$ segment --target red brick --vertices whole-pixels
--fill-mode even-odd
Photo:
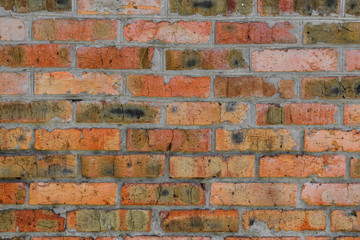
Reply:
[[[262,152],[275,151],[292,151],[299,148],[298,147],[291,135],[289,131],[285,129],[244,129],[237,131],[231,131],[223,129],[217,129],[216,132],[216,151],[258,151]]]
[[[266,49],[262,50],[255,50],[252,54],[252,66],[256,72],[304,72],[327,71],[337,71],[338,57],[338,52],[333,49]]]
[[[63,44],[43,44],[41,45],[4,45],[0,46],[0,66],[3,65],[7,67],[67,67],[71,66],[72,62],[72,53],[71,55],[72,46]]]
[[[35,130],[35,149],[40,150],[120,150],[120,131],[117,129],[97,129],[57,129],[50,131],[43,129],[39,129]]]
[[[279,155],[275,156],[265,156],[260,158],[259,169],[259,177],[295,177],[300,178],[309,177],[314,174],[318,177],[345,177],[345,173],[346,165],[345,156],[337,155],[325,155],[321,156],[301,155]]]
[[[119,49],[116,47],[102,47],[98,48],[94,47],[81,47],[77,49],[77,68],[102,69],[151,69],[152,65],[152,60],[154,52],[154,47],[123,47]],[[101,60],[99,62],[99,56]]]
[[[24,183],[0,183],[0,204],[24,204],[26,201],[26,184]]]
[[[99,205],[116,205],[117,187],[117,183],[30,183],[29,202],[30,205]]]
[[[147,184],[141,183],[126,183],[122,186],[121,193],[121,204],[124,205],[205,205],[205,191],[204,187],[200,184],[188,183],[159,183],[161,184],[151,183]]]
[[[293,124],[298,125],[320,125],[335,124],[335,115],[337,111],[336,105],[325,104],[307,103],[294,103],[290,104],[285,104],[281,105],[275,104],[256,104],[257,117],[256,124],[259,125],[273,125],[280,124],[289,125]]]
[[[151,211],[147,210],[127,210],[123,209],[111,210],[89,209],[80,209],[82,210],[77,210],[67,213],[67,228],[70,230],[75,230],[81,232],[97,232],[120,231],[150,231],[151,217]]]
[[[159,177],[164,175],[165,169],[165,155],[104,155],[102,156],[82,156],[81,159],[82,170],[82,175],[87,178],[102,178],[106,177],[127,178],[135,177],[138,178],[154,178]]]
[[[312,152],[335,151],[356,152],[360,151],[360,141],[359,143],[360,134],[355,130],[350,131],[336,130],[318,130],[315,129],[311,130],[305,130],[304,143],[304,150],[307,151]]]
[[[211,133],[209,129],[168,129],[128,129],[127,136],[127,147],[129,151],[149,151],[156,152],[160,151],[181,152],[203,152],[210,151],[210,143]]]
[[[129,75],[126,82],[127,88],[133,96],[158,97],[199,97],[206,98],[210,96],[210,85],[211,81],[210,77],[197,77],[177,76],[171,77],[169,82],[165,84],[163,76],[147,75]]]
[[[159,212],[162,219],[161,226],[164,232],[238,232],[239,215],[238,211],[234,210],[216,210],[212,211],[208,210],[175,210],[168,212]]]
[[[170,157],[169,163],[170,167],[169,171],[172,178],[207,178],[216,177],[220,178],[237,177],[254,177],[254,169],[255,155],[239,155],[237,156],[232,156],[228,157],[220,156],[206,156],[196,157],[174,156]]]
[[[302,238],[298,237],[250,237],[226,237],[223,239],[228,240],[299,240]],[[329,238],[328,240],[330,240]]]
[[[321,184],[315,183],[305,183],[302,188],[301,197],[308,205],[314,205],[329,206],[333,205],[342,206],[358,206],[360,201],[360,195],[359,197],[360,189],[360,184],[331,183],[325,183]]]
[[[71,19],[41,19],[33,22],[33,38],[37,40],[58,41],[85,41],[108,40],[115,40],[117,33],[117,22],[115,21],[95,19],[87,19],[82,21]]]
[[[166,70],[190,70],[194,69],[207,70],[217,70],[240,69],[247,69],[248,65],[245,60],[243,54],[241,50],[233,49],[208,49],[196,51],[187,49],[183,51],[181,50],[166,50]]]
[[[360,59],[360,50],[352,49],[354,50],[346,50],[346,52],[345,67],[346,71],[353,71],[360,70],[360,63],[359,65]]]
[[[249,36],[249,32],[250,28],[249,23],[227,22],[216,22],[216,26],[215,39],[216,44],[247,44],[251,43],[251,40]]]
[[[175,23],[167,22],[160,22],[156,23],[152,21],[139,20],[131,22],[125,26],[123,32],[124,36],[128,42],[151,42],[155,40],[167,43],[187,43],[191,44],[202,43],[207,43],[210,39],[212,24],[211,22],[183,21],[173,22]]]
[[[31,237],[31,240],[118,240],[118,238],[114,237],[99,237],[95,238],[89,237]]]
[[[51,210],[10,210],[6,211],[0,211],[0,221],[1,223],[0,228],[0,232],[61,232],[65,231],[64,224],[65,226],[65,219],[56,214]]]
[[[106,3],[98,0],[94,1],[86,0],[78,0],[78,14],[108,14],[131,15],[143,15],[159,13],[161,12],[161,6],[162,8],[161,0],[126,0],[118,2],[114,2],[113,4],[109,5]]]
[[[245,230],[251,229],[255,221],[260,221],[267,225],[268,229],[272,229],[276,231],[304,231],[311,230],[309,231],[325,230],[326,224],[326,216],[325,211],[321,210],[252,210],[248,211],[245,211],[242,217],[242,225]]]
[[[358,211],[348,211],[346,212],[342,210],[333,210],[331,213],[331,231],[334,232],[339,232],[343,231],[350,232],[356,232],[360,231],[360,212]]]
[[[148,236],[136,236],[132,237],[128,236],[125,236],[124,240],[210,240],[210,237],[175,237],[166,237]]]
[[[32,134],[31,130],[26,130],[22,128],[16,128],[10,129],[0,128],[0,137],[1,135],[0,142],[0,150],[6,150],[19,149],[23,150],[31,148],[30,147],[30,142],[32,138]]]
[[[24,73],[0,73],[0,95],[17,95],[17,94],[21,95],[25,95],[28,93],[29,85],[28,74]]]
[[[282,79],[278,81],[278,86],[279,90],[278,91],[281,95],[281,97],[287,99],[291,99],[296,97],[296,95],[294,91],[294,88],[295,82],[291,80],[284,80]]]
[[[296,206],[296,194],[297,188],[296,184],[278,183],[211,183],[211,193],[210,204],[216,205],[247,206]]]
[[[76,155],[25,155],[23,156],[0,156],[0,169],[3,169],[0,172],[0,178],[72,178],[76,177],[77,169],[77,160]]]
[[[117,95],[121,95],[122,81],[122,76],[118,74],[112,74],[112,75],[100,72],[98,73],[92,72],[88,73],[84,72],[79,76],[74,75],[69,72],[53,72],[49,73],[35,73],[35,94],[80,94],[84,93],[89,94],[98,94]]]
[[[3,41],[24,41],[27,36],[27,29],[25,26],[23,21],[19,19],[10,17],[0,17],[0,40]]]
[[[260,97],[271,97],[275,95],[277,91],[275,87],[271,84],[266,82],[262,77],[246,76],[239,77],[216,77],[214,83],[214,91],[215,97],[224,98],[239,98]]]
[[[360,124],[360,105],[345,105],[344,108],[344,124],[347,125],[356,125],[356,126]]]

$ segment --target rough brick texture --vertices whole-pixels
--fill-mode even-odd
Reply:
[[[360,0],[0,0],[0,240],[360,240],[360,47]]]

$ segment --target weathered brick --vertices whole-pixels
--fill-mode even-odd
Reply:
[[[336,0],[325,1],[323,0],[258,0],[258,11],[261,16],[273,16],[287,14],[291,14],[296,13],[304,16],[308,16],[315,15],[314,13],[321,16],[326,15],[334,14],[338,14],[340,10],[340,1]]]
[[[269,229],[273,229],[276,231],[308,231],[325,230],[326,224],[326,216],[325,211],[321,210],[252,210],[248,211],[245,211],[242,217],[242,225],[245,230],[250,229],[255,223],[259,221],[265,223]]]
[[[87,19],[82,21],[70,19],[41,19],[33,22],[33,38],[37,40],[58,41],[85,41],[108,40],[115,40],[117,33],[117,25],[116,21],[105,20],[97,19]]]
[[[30,142],[32,138],[32,134],[31,130],[26,130],[22,128],[16,128],[10,129],[0,128],[0,137],[1,135],[0,142],[0,150],[6,150],[19,149],[23,150],[31,148],[30,147]]]
[[[77,210],[67,213],[67,225],[68,229],[77,231],[82,232],[97,232],[120,231],[150,231],[151,218],[151,211],[147,210],[104,210],[86,209],[81,210]]]
[[[220,105],[220,123],[239,124],[241,124],[245,119],[249,109],[249,106],[245,104],[241,103],[233,102],[229,102],[225,103],[219,103]]]
[[[325,104],[307,103],[294,103],[290,104],[285,104],[281,105],[277,104],[256,104],[256,113],[257,117],[256,124],[259,125],[275,125],[280,124],[289,125],[293,124],[298,125],[320,125],[335,124],[335,115],[337,111],[336,105]]]
[[[185,51],[179,50],[166,50],[166,70],[190,70],[194,69],[209,70],[214,70],[243,69],[247,69],[248,65],[245,60],[243,54],[242,50],[230,49],[208,49],[195,51],[186,49]]]
[[[40,150],[120,150],[120,131],[117,129],[57,129],[50,131],[43,129],[39,129],[35,130],[35,149]]]
[[[72,56],[71,52],[72,46],[63,44],[42,44],[40,45],[4,45],[0,46],[0,66],[3,65],[7,67],[67,67],[71,66],[72,62]]]
[[[77,169],[77,164],[76,155],[27,155],[23,156],[0,156],[0,178],[72,178],[76,177]]]
[[[125,236],[124,240],[210,240],[210,237],[182,237],[184,236],[178,237],[166,237],[148,236],[136,236],[132,237],[128,236]]]
[[[345,173],[346,165],[345,156],[337,155],[325,155],[321,156],[301,155],[279,155],[275,156],[265,156],[260,158],[259,167],[259,177],[296,177],[300,178],[309,177],[314,174],[318,177],[345,177]]]
[[[0,17],[0,41],[20,41],[24,40],[27,36],[27,29],[23,21],[19,19],[10,17]],[[0,5],[1,7],[1,2]]]
[[[31,237],[31,240],[118,240],[118,238],[112,237],[99,237],[95,238],[89,237]]]
[[[181,152],[203,152],[210,151],[210,143],[211,133],[209,129],[128,129],[127,136],[127,147],[129,151],[149,151],[156,152],[160,151]]]
[[[331,231],[334,232],[339,232],[344,231],[349,232],[360,231],[360,222],[359,220],[360,212],[355,210],[350,212],[346,212],[342,210],[333,210],[331,213]]]
[[[72,118],[72,108],[71,101],[36,101],[32,102],[6,102],[0,103],[0,123],[13,123],[15,122],[20,123],[43,123],[53,121],[70,122]]]
[[[122,186],[121,193],[121,204],[124,205],[205,205],[205,191],[204,187],[200,184],[188,183],[159,183],[161,184],[151,183],[147,184],[141,183],[126,183]]]
[[[69,72],[52,72],[50,73],[35,73],[35,94],[47,94],[51,95],[56,94],[92,94],[121,95],[122,81],[122,76],[118,74],[108,74],[101,72],[92,72],[88,73],[84,72],[79,76],[73,74]]]
[[[330,129],[332,130],[319,130],[313,129],[311,130],[305,130],[304,143],[304,150],[307,151],[312,152],[335,151],[356,152],[360,151],[360,144],[358,140],[360,138],[360,134],[355,130],[350,131],[336,130]]]
[[[102,68],[103,69],[151,69],[152,65],[152,60],[155,48],[151,47],[123,47],[119,49],[116,47],[81,47],[76,50],[77,60],[77,67],[79,68],[98,69]],[[99,62],[99,56],[101,60]]]
[[[205,16],[210,16],[221,15],[225,16],[232,15],[248,15],[252,12],[252,8],[253,0],[239,0],[235,1],[221,0],[210,0],[206,1],[198,0],[170,0],[170,13],[176,13],[180,15],[192,15],[199,14]]]
[[[236,131],[231,131],[223,129],[217,129],[216,132],[216,151],[258,151],[262,152],[275,151],[292,151],[299,148],[292,137],[290,132],[285,129],[244,129]]]
[[[297,38],[290,31],[293,27],[292,23],[286,22],[279,22],[275,23],[273,27],[269,27],[268,23],[262,22],[241,23],[233,22],[217,22],[216,27],[215,40],[216,44],[262,44],[285,43],[297,43]]]
[[[345,8],[346,14],[348,14],[353,15],[358,17],[359,15],[360,17],[360,5],[358,1],[356,0],[346,0],[346,4]]]
[[[78,14],[108,14],[131,15],[136,14],[140,15],[144,15],[160,13],[162,5],[160,0],[125,0],[117,2],[114,2],[110,4],[101,0],[78,0]]]
[[[262,50],[255,50],[252,54],[252,66],[256,72],[304,72],[327,71],[337,71],[338,57],[338,52],[334,49],[266,49]]]
[[[30,205],[116,205],[117,183],[30,183],[29,202]]]
[[[301,194],[301,198],[309,205],[314,205],[329,206],[333,205],[346,206],[358,206],[360,201],[360,195],[359,197],[360,188],[360,184],[333,183],[304,183]]]
[[[29,86],[29,82],[28,75],[25,73],[0,73],[0,95],[18,95],[16,94],[22,95],[26,95],[28,92]]]
[[[360,105],[345,105],[344,108],[344,124],[347,125],[359,125],[360,123]]]
[[[170,177],[175,178],[202,178],[221,177],[219,178],[227,177],[254,177],[254,169],[255,155],[239,155],[237,156],[232,156],[228,157],[220,156],[208,156],[196,157],[174,156],[170,157],[170,161],[169,166]]]
[[[355,158],[351,158],[350,161],[351,166],[350,169],[350,177],[353,178],[360,178],[360,159]]]
[[[56,214],[51,210],[10,210],[6,211],[0,211],[0,232],[61,232],[65,231],[64,225],[65,223],[65,219]]]
[[[296,184],[278,183],[211,183],[211,193],[210,204],[216,205],[255,206],[296,206],[296,194],[297,188]]]
[[[26,201],[26,184],[24,183],[0,183],[0,204],[24,204]]]
[[[250,237],[226,237],[225,240],[299,240],[302,238],[298,237]],[[327,239],[325,240],[329,240],[331,239]]]
[[[287,99],[291,99],[296,97],[296,95],[294,91],[294,87],[295,83],[293,80],[284,80],[282,79],[278,81],[278,92],[280,93],[281,97]]]
[[[208,210],[175,210],[168,212],[159,212],[162,219],[161,226],[164,232],[238,232],[239,215],[238,211],[234,210],[216,210],[212,211]]]
[[[271,97],[275,95],[277,91],[275,87],[271,84],[266,82],[262,77],[246,76],[239,77],[216,77],[214,83],[214,89],[215,97],[226,98],[238,98],[259,97]]]
[[[191,44],[202,43],[208,43],[210,38],[211,33],[212,23],[210,22],[184,21],[180,21],[172,23],[170,22],[160,22],[156,23],[152,21],[140,20],[128,24],[125,26],[123,32],[124,36],[128,42],[151,42],[155,40],[162,42],[169,43],[187,43]]]
[[[163,76],[147,75],[129,75],[126,82],[127,88],[133,96],[158,97],[200,97],[205,98],[210,96],[210,85],[211,81],[210,77],[197,77],[177,76],[171,77],[169,82],[165,84]]]
[[[133,177],[144,178],[154,178],[159,177],[164,175],[165,169],[165,155],[104,155],[102,156],[82,156],[81,159],[82,170],[82,175],[87,178],[102,178],[106,177],[127,178]]]
[[[352,50],[346,50],[345,63],[345,67],[346,71],[356,71],[360,70],[360,63],[359,65],[360,59],[360,50],[354,49],[350,49]]]
[[[59,1],[53,0],[42,1],[32,0],[14,1],[10,0],[0,1],[0,7],[4,8],[5,10],[9,10],[13,12],[20,13],[25,13],[41,11],[58,12],[67,11],[71,11],[72,4],[72,1],[68,0]]]

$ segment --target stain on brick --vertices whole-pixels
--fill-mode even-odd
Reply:
[[[47,0],[43,1],[31,0],[24,0],[20,1],[10,0],[4,0],[0,2],[0,7],[3,7],[5,10],[9,10],[18,13],[24,13],[42,11],[57,12],[66,11],[70,11],[71,9],[71,1],[69,0]]]
[[[360,16],[360,4],[358,0],[346,0],[346,13],[352,15],[356,16]]]

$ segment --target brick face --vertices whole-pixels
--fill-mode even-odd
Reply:
[[[360,168],[360,101],[360,0],[41,0],[0,0],[0,240],[359,240]]]

